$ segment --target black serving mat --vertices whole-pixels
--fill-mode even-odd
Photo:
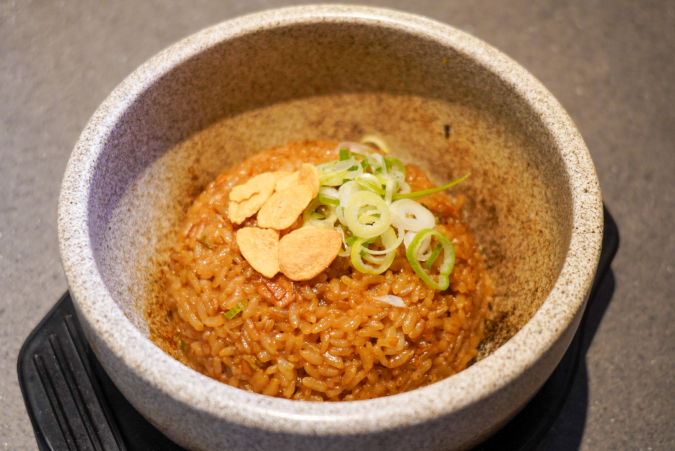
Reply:
[[[95,357],[80,328],[69,293],[66,293],[27,338],[18,357],[18,379],[40,451],[180,451],[184,449],[169,440],[138,413],[116,388]],[[510,450],[519,451],[535,450],[560,413],[570,392],[581,354],[580,350],[588,315],[586,313],[570,346],[559,365],[541,389],[516,417],[493,436],[476,449],[482,451]],[[603,277],[607,272],[619,246],[619,235],[617,227],[609,212],[605,208],[605,230],[601,258],[589,299],[589,307],[594,300]]]

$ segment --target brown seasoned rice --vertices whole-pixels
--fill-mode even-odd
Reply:
[[[233,225],[227,216],[229,194],[233,187],[258,174],[269,171],[296,171],[304,163],[316,164],[336,159],[336,141],[302,141],[264,151],[233,167],[208,186],[189,209],[163,273],[165,281],[165,309],[148,310],[147,315],[166,315],[166,330],[153,335],[154,342],[193,369],[232,386],[262,394],[309,401],[341,401],[366,399],[395,394],[433,383],[463,370],[477,354],[477,347],[483,338],[485,318],[492,298],[492,282],[477,246],[459,214],[462,198],[453,199],[442,192],[420,199],[439,219],[436,229],[451,239],[457,253],[449,290],[439,292],[425,284],[411,269],[402,245],[389,271],[381,275],[363,274],[353,269],[348,258],[338,257],[326,271],[310,281],[293,283],[280,273],[270,280],[257,273],[242,256],[235,240],[236,229],[257,225],[255,215],[239,225]],[[424,172],[407,164],[407,181],[414,192],[433,186]],[[394,307],[373,298],[389,294],[400,296],[409,307]],[[224,314],[240,304],[242,312],[228,320]],[[287,233],[301,226],[301,219],[280,234]]]

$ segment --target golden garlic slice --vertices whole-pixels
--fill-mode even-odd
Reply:
[[[296,171],[285,176],[279,179],[276,184],[275,189],[276,192],[280,192],[284,190],[298,185],[299,174],[300,173]]]
[[[235,186],[230,193],[229,197],[230,201],[228,208],[228,215],[231,221],[236,224],[240,224],[248,218],[257,212],[273,193],[277,178],[274,174],[267,172],[254,177],[242,185]]]
[[[268,199],[263,194],[254,194],[251,198],[242,202],[238,202],[230,201],[228,208],[228,214],[230,221],[236,224],[240,224],[246,220],[249,217],[255,214]]]
[[[246,260],[254,269],[267,278],[273,278],[279,271],[278,251],[279,237],[279,231],[268,229],[262,229],[255,227],[246,227],[238,230],[236,234],[236,240],[242,254]]]
[[[279,243],[279,268],[284,275],[294,281],[310,280],[326,269],[335,259],[342,245],[342,237],[340,233],[332,229],[305,227],[296,230],[284,236]]]
[[[297,185],[279,192],[275,192],[259,210],[257,218],[258,226],[264,228],[271,228],[277,230],[282,230],[291,226],[297,219],[313,198],[311,188],[306,185]]]
[[[319,189],[319,175],[314,165],[306,163],[303,163],[300,170],[283,177],[279,178],[276,184],[275,189],[276,192],[280,192],[291,187],[303,184],[309,186],[312,190],[312,198],[317,196]]]
[[[272,193],[276,184],[277,178],[273,173],[267,172],[253,177],[243,184],[234,187],[229,194],[229,198],[231,201],[240,202],[250,199],[255,194],[262,194],[267,193],[268,198]]]
[[[272,172],[271,174],[275,177],[275,187],[277,182],[278,183],[279,180],[293,174],[292,172],[286,171],[281,170],[281,171]]]
[[[312,190],[312,198],[316,197],[318,193],[320,184],[319,183],[319,177],[318,172],[314,165],[305,163],[301,167],[298,177],[298,183],[303,184],[309,186]]]

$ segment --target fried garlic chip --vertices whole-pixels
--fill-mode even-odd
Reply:
[[[301,167],[298,177],[298,183],[303,184],[309,186],[312,190],[312,198],[316,197],[318,193],[320,184],[318,172],[314,165],[305,163]]]
[[[291,226],[302,213],[312,199],[312,189],[306,185],[297,185],[279,192],[275,192],[259,210],[257,218],[258,226],[262,228],[271,228],[277,230],[283,230]]]
[[[240,224],[258,211],[273,193],[277,178],[273,173],[264,173],[252,178],[243,185],[235,186],[230,193],[229,197],[230,201],[228,209],[228,215],[231,221],[236,224]]]
[[[285,176],[279,179],[276,184],[275,189],[276,192],[280,192],[287,189],[298,185],[299,174],[300,173],[296,171]]]
[[[243,184],[234,187],[229,194],[229,198],[231,201],[240,202],[250,199],[253,195],[263,193],[269,192],[268,198],[272,194],[277,178],[273,173],[266,172],[253,177]]]
[[[280,192],[291,187],[299,185],[308,185],[312,190],[312,198],[317,196],[319,188],[319,175],[314,165],[306,163],[303,163],[300,170],[283,177],[279,178],[276,184],[275,189],[276,192]]]
[[[273,278],[279,271],[278,251],[279,237],[279,231],[268,229],[262,229],[255,227],[246,227],[238,230],[236,234],[236,240],[242,254],[247,261],[254,269],[267,278]]]
[[[284,275],[294,281],[310,280],[325,270],[334,260],[337,256],[342,244],[342,235],[335,230],[322,228],[305,227],[296,230],[284,236],[279,243],[279,268]]]

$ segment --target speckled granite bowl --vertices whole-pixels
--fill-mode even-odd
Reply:
[[[601,196],[593,164],[581,136],[561,106],[536,79],[504,55],[479,40],[443,24],[408,14],[371,8],[338,6],[308,6],[265,12],[229,21],[193,35],[157,55],[127,78],[98,109],[81,136],[66,170],[59,205],[59,235],[63,262],[80,321],[94,351],[119,389],[143,415],[179,444],[194,450],[363,450],[462,450],[487,437],[517,412],[541,386],[562,357],[579,323],[600,253],[602,233]],[[482,246],[496,285],[494,316],[477,362],[462,373],[422,389],[382,399],[346,403],[318,404],[271,398],[235,389],[198,374],[162,352],[151,340],[142,309],[157,291],[155,258],[164,254],[186,207],[204,185],[226,167],[258,150],[302,138],[357,139],[364,133],[380,133],[407,161],[414,161],[442,181],[469,171],[473,175],[455,191],[468,197],[463,212]]]

